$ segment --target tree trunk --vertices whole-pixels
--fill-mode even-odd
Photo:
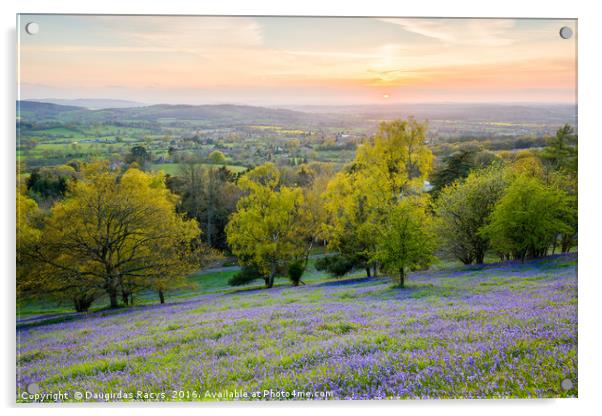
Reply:
[[[160,304],[164,304],[165,302],[164,292],[161,290],[158,291],[160,302]]]
[[[400,278],[400,282],[399,286],[402,288],[404,287],[405,279],[405,271],[403,267],[399,269]]]
[[[563,234],[561,238],[561,253],[568,253],[573,245],[573,236],[569,234]]]
[[[91,297],[82,296],[84,297],[77,297],[73,299],[74,305],[76,312],[86,312],[90,309],[89,308],[95,299]]]
[[[367,277],[371,277],[371,270],[369,266],[368,265],[365,269],[366,271]]]
[[[210,204],[209,207],[207,217],[207,244],[211,247],[213,243],[212,234],[213,236],[213,219],[212,204]]]
[[[113,289],[114,290],[109,291],[110,303],[110,308],[116,308],[120,305],[118,305],[117,296],[117,291]]]
[[[480,265],[484,263],[484,260],[485,252],[478,252],[475,257],[475,263]]]
[[[267,280],[266,287],[268,289],[273,287],[275,278],[275,274],[273,273],[271,273],[268,278]]]
[[[274,284],[274,281],[276,273],[276,263],[272,264],[271,269],[270,275],[267,277],[266,282],[266,288],[272,288]]]
[[[374,264],[373,267],[373,276],[376,277],[378,276],[377,269],[377,264]]]
[[[122,291],[122,299],[123,303],[127,306],[129,303],[129,293],[124,291]]]

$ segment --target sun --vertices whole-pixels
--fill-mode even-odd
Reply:
[[[391,96],[387,93],[386,93],[384,94],[383,95],[383,99],[389,99],[390,97]]]

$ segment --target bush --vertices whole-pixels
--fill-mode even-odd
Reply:
[[[332,257],[320,257],[322,258],[318,258],[315,262],[315,266],[316,270],[321,271],[326,271],[328,266],[330,262],[330,258]]]
[[[294,286],[298,286],[301,281],[301,278],[305,270],[305,267],[302,261],[296,261],[289,265],[288,270],[288,274],[289,278],[293,284]]]
[[[343,276],[349,272],[353,269],[354,264],[352,260],[340,255],[333,256],[323,257],[316,260],[315,266],[316,270],[321,271],[325,271],[335,277],[339,278]]]
[[[230,286],[241,286],[249,283],[255,280],[260,279],[264,277],[255,266],[243,266],[239,272],[235,274],[227,281]]]

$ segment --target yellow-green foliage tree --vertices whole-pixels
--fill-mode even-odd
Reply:
[[[435,240],[432,224],[432,218],[427,212],[427,198],[419,196],[408,196],[395,205],[388,214],[382,227],[378,231],[378,243],[374,257],[389,274],[399,276],[399,286],[404,287],[407,271],[427,268],[434,258]]]
[[[36,223],[39,221],[41,213],[36,202],[24,193],[17,189],[17,200],[16,215],[17,213],[16,230],[17,260],[19,260],[19,253],[26,249],[29,246],[39,241],[41,237],[41,233]]]
[[[17,189],[16,224],[16,251],[17,273],[17,281],[20,282],[30,273],[33,265],[31,259],[28,254],[39,242],[42,236],[41,232],[39,228],[42,214],[36,202],[19,189]],[[18,284],[16,289],[20,291],[24,288]]]
[[[398,201],[403,194],[413,193],[422,189],[425,181],[431,173],[433,156],[431,150],[426,144],[426,133],[427,127],[425,123],[421,123],[410,117],[408,120],[397,120],[381,123],[378,131],[373,140],[359,147],[353,164],[353,168],[361,171],[366,180],[378,191],[385,203]]]
[[[224,154],[220,151],[218,150],[213,150],[208,156],[208,161],[213,164],[223,164],[226,162],[226,158]]]
[[[150,288],[160,292],[183,282],[185,276],[199,267],[200,259],[194,243],[199,237],[200,232],[196,221],[186,219],[175,212],[176,197],[166,189],[163,175],[147,173],[131,168],[121,175],[102,166],[87,167],[84,177],[71,184],[65,199],[54,205],[43,228],[43,237],[35,249],[30,254],[40,265],[39,274],[30,276],[29,286],[48,291],[62,291],[75,296],[74,301],[78,309],[85,310],[99,293],[107,293],[111,307],[118,307],[118,296],[121,292],[125,298],[135,289]]]
[[[325,206],[327,214],[327,220],[324,226],[324,234],[328,241],[329,248],[337,252],[355,266],[364,267],[369,277],[373,254],[376,248],[377,238],[377,231],[380,221],[376,213],[369,204],[369,193],[373,192],[364,176],[356,172],[345,171],[339,173],[331,180],[325,193]]]
[[[398,120],[382,123],[375,137],[358,148],[354,161],[341,172],[331,181],[325,194],[325,205],[328,219],[324,229],[330,247],[350,259],[358,266],[365,267],[370,276],[370,264],[374,265],[375,253],[378,241],[378,232],[386,222],[390,212],[404,197],[420,193],[432,167],[432,153],[426,144],[426,125],[411,118],[407,120]]]
[[[263,276],[267,288],[272,288],[277,273],[284,273],[291,263],[302,258],[306,252],[310,231],[307,227],[307,210],[304,205],[303,191],[297,187],[282,186],[280,182],[280,172],[272,163],[266,163],[245,174],[239,181],[239,186],[247,194],[239,200],[236,211],[232,216],[226,228],[228,243],[242,266],[255,266]]]
[[[539,178],[523,174],[516,177],[509,186],[492,212],[490,223],[483,227],[481,231],[484,236],[491,239],[492,245],[497,252],[509,257],[523,261],[528,257],[538,257],[545,256],[550,248],[554,245],[559,233],[570,232],[572,226],[567,220],[571,215],[571,209],[570,198],[566,192],[554,186],[545,185]]]

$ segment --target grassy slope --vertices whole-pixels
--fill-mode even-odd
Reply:
[[[129,308],[115,313],[99,312],[82,319],[18,330],[18,389],[36,380],[47,390],[145,391],[164,392],[179,389],[198,392],[201,396],[177,399],[207,399],[205,391],[283,389],[328,390],[337,398],[416,397],[550,397],[577,395],[576,362],[576,255],[570,255],[522,264],[510,263],[468,268],[459,267],[412,274],[406,289],[393,288],[388,279],[351,278],[340,281],[322,281],[318,275],[308,277],[306,287],[279,286],[269,291],[219,289],[231,271],[194,277],[204,283],[203,294],[167,305]],[[565,392],[559,385],[564,378],[571,379],[575,387]]]
[[[228,286],[227,282],[238,270],[234,267],[226,267],[223,271],[215,270],[201,271],[188,277],[189,284],[187,288],[168,292],[166,301],[180,301],[196,297],[200,295],[218,293],[232,293],[244,291],[261,289],[263,286],[261,281],[257,280],[246,285],[235,287]],[[73,305],[66,301],[60,301],[44,298],[42,299],[27,300],[17,305],[17,312],[18,320],[47,315],[66,314],[73,312]],[[315,259],[309,259],[308,267],[302,279],[304,283],[309,284],[323,282],[335,281],[336,279],[317,271],[314,266]],[[157,303],[158,299],[157,294],[150,292],[136,294],[135,305],[149,305]],[[92,306],[91,311],[97,311],[105,309],[108,303],[108,297],[104,296],[96,301]],[[283,277],[276,280],[276,286],[289,286],[289,280]],[[359,270],[349,274],[347,278],[359,277],[364,275],[365,271]]]

